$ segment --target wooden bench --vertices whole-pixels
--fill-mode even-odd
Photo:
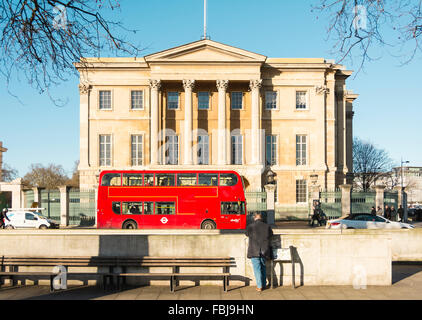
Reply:
[[[7,278],[12,279],[14,286],[16,282],[16,277],[48,277],[50,280],[50,290],[54,291],[53,281],[57,274],[53,272],[37,271],[19,271],[19,267],[46,267],[63,266],[66,270],[67,276],[86,276],[93,275],[102,277],[104,290],[106,290],[109,280],[117,279],[117,288],[121,289],[121,284],[128,277],[169,277],[170,283],[170,291],[174,292],[176,280],[180,278],[195,277],[223,277],[223,292],[227,292],[228,283],[230,274],[230,268],[235,266],[234,258],[224,257],[198,258],[196,257],[135,257],[62,257],[58,258],[20,257],[6,257],[2,256],[0,263],[0,285],[3,278]],[[222,268],[222,272],[209,272],[201,273],[185,272],[181,273],[179,269],[184,267],[195,268]],[[135,268],[145,268],[162,267],[170,269],[169,272],[158,272],[154,273],[146,272],[126,272],[130,267]],[[75,267],[88,267],[105,268],[107,271],[102,272],[98,271],[88,272],[69,272],[69,269]],[[122,270],[117,272],[117,267]]]

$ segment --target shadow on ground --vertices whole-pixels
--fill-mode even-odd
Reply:
[[[398,282],[402,280],[412,276],[420,272],[422,272],[422,263],[415,264],[393,263],[392,266],[392,283],[393,285]]]

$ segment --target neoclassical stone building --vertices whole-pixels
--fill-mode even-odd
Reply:
[[[348,172],[352,172],[352,134],[353,102],[358,96],[346,89],[346,79],[353,73],[340,65],[321,58],[299,59],[293,58],[272,58],[206,39],[183,45],[139,58],[86,58],[84,66],[80,62],[75,64],[80,73],[80,188],[85,189],[95,188],[100,170],[113,168],[120,169],[234,169],[244,176],[248,190],[259,190],[265,183],[265,174],[270,169],[276,174],[277,190],[276,202],[279,207],[307,207],[307,195],[312,176],[318,176],[317,184],[329,189],[344,183]]]

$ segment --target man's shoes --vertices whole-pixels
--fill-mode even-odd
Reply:
[[[262,289],[260,288],[256,288],[257,293],[258,292],[262,292]]]

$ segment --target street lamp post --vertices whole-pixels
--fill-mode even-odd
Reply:
[[[404,211],[404,218],[403,216],[404,222],[407,222],[408,217],[407,204],[407,199],[405,199],[404,187],[403,174],[403,164],[407,164],[411,162],[409,161],[403,161],[403,159],[401,159],[401,183],[402,203],[402,207]]]

